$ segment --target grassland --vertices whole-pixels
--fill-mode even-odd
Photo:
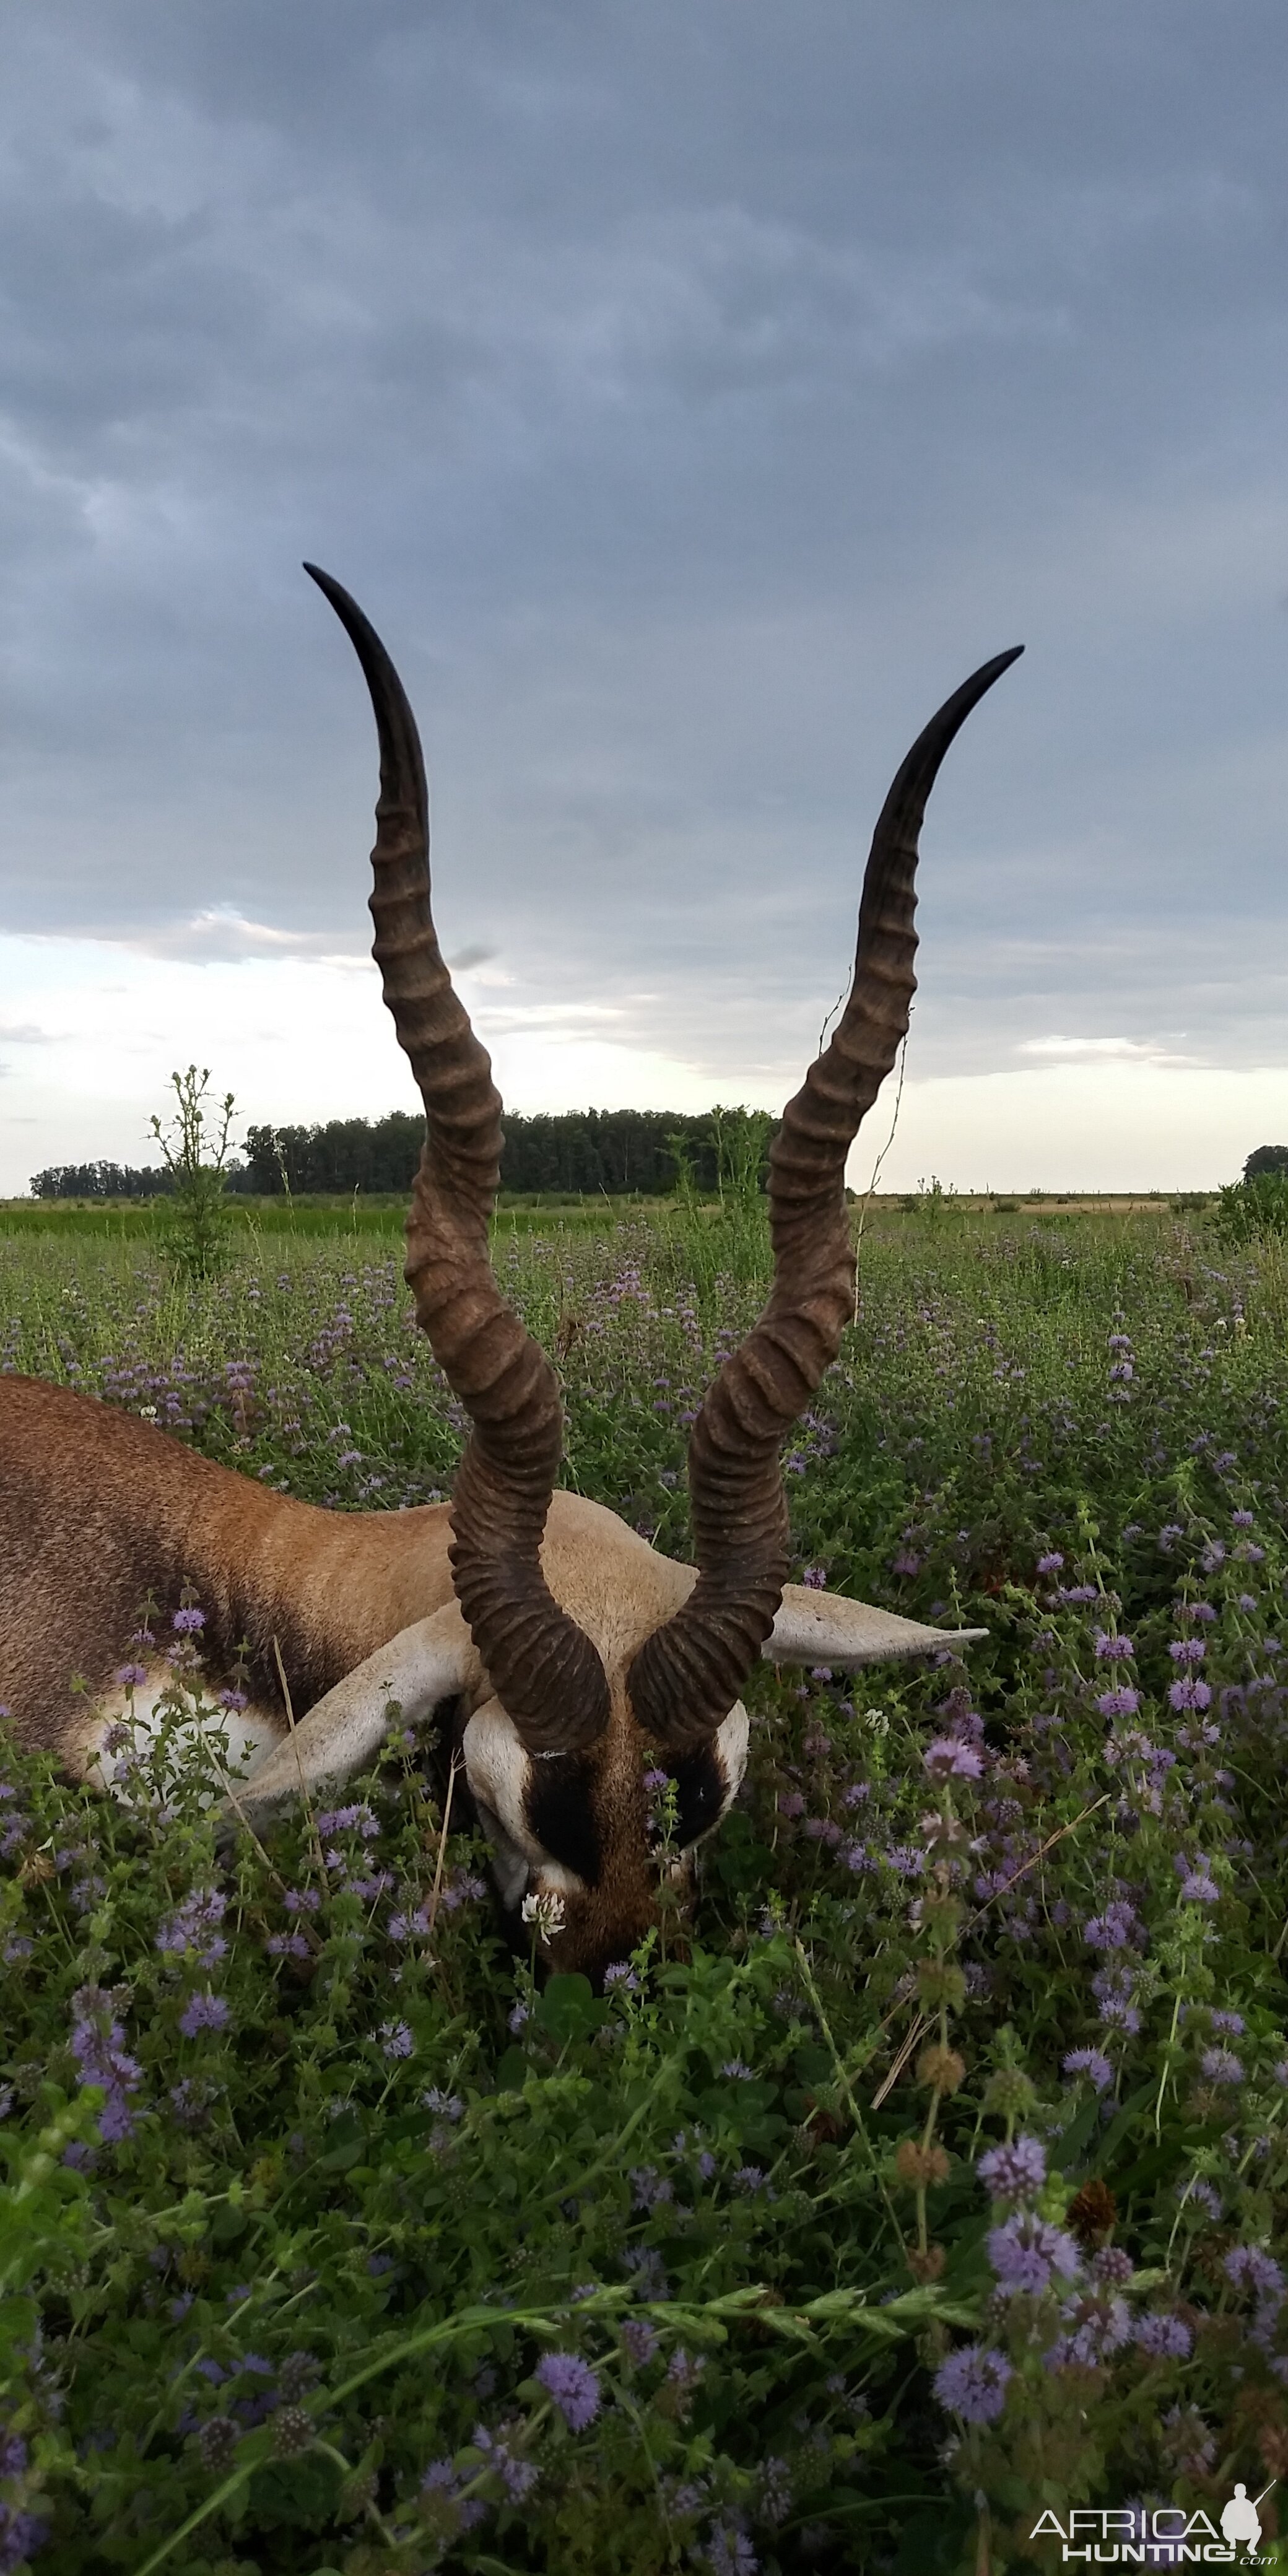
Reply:
[[[1287,2472],[1285,1899],[1284,1386],[1288,1265],[1278,1246],[1221,1253],[1203,1211],[925,1203],[866,1212],[857,1327],[785,1456],[797,1575],[990,1636],[962,1667],[754,1682],[755,1753],[742,1801],[706,1854],[696,1923],[669,1923],[599,1999],[574,1978],[538,1990],[495,1938],[478,1847],[442,1832],[431,1750],[400,1743],[336,1813],[221,1852],[192,1779],[166,1775],[151,1806],[107,1811],[15,1755],[0,1808],[0,2147],[0,2568],[413,2576],[420,2569],[962,2572],[1060,2564],[1061,2541],[1030,2538],[1043,2509],[1176,2503],[1214,2524],[1237,2476],[1256,2494]],[[252,1476],[343,1509],[412,1502],[448,1489],[463,1423],[406,1311],[391,1208],[343,1216],[247,1209],[223,1276],[180,1287],[160,1262],[146,1222],[36,1210],[0,1225],[0,1361],[142,1411]],[[682,1553],[686,1424],[710,1374],[763,1297],[768,1253],[757,1210],[513,1210],[497,1226],[502,1281],[564,1370],[568,1480]]]

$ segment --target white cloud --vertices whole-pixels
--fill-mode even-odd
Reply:
[[[1199,1066],[1203,1059],[1190,1054],[1176,1052],[1157,1040],[1136,1040],[1124,1037],[1082,1037],[1054,1035],[1021,1041],[1016,1045],[1016,1053],[1048,1062],[1077,1061],[1120,1061],[1179,1066]]]
[[[43,1044],[52,1042],[51,1033],[32,1023],[0,1022],[0,1042],[8,1044]]]
[[[1238,1177],[1251,1149],[1288,1135],[1288,1067],[1200,1068],[1118,1058],[1043,1064],[1021,1071],[906,1082],[893,1146],[881,1169],[882,1190],[909,1190],[932,1175],[962,1191],[1092,1191],[1209,1190]],[[895,1107],[892,1086],[886,1086],[849,1160],[851,1186],[866,1189]]]
[[[367,949],[356,933],[351,944],[336,933],[285,929],[250,920],[229,907],[212,907],[156,926],[92,929],[81,935],[147,957],[195,962],[234,962],[251,958],[306,958],[341,966],[366,963]]]

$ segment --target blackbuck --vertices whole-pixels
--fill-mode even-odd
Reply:
[[[207,1679],[215,1691],[240,1668],[250,1696],[237,1726],[254,1752],[236,1803],[260,1824],[285,1802],[344,1778],[375,1755],[397,1705],[413,1721],[447,1705],[475,1813],[491,1842],[502,1904],[537,1919],[545,1965],[594,1972],[632,1947],[654,1916],[660,1865],[680,1874],[739,1789],[749,1725],[740,1694],[760,1655],[777,1664],[849,1668],[932,1652],[983,1632],[937,1630],[837,1595],[787,1584],[789,1538],[779,1450],[834,1359],[855,1304],[855,1260],[844,1186],[845,1156],[905,1036],[914,984],[914,877],[923,808],[943,756],[967,715],[1016,655],[992,659],[950,697],[907,755],[880,815],[864,880],[853,985],[835,1032],[785,1111],[768,1169],[774,1279],[763,1315],[717,1375],[692,1426],[688,1455],[694,1566],[665,1559],[611,1511],[556,1487],[563,1440],[554,1369],[499,1292],[488,1253],[503,1131],[489,1060],[452,985],[431,917],[426,780],[415,721],[392,663],[367,619],[335,580],[307,566],[352,639],[372,699],[381,757],[371,910],[384,997],[425,1103],[426,1138],[407,1222],[407,1275],[418,1321],[473,1427],[448,1504],[350,1516],[268,1492],[131,1416],[53,1384],[0,1375],[0,1695],[22,1745],[54,1749],[73,1774],[110,1784],[109,1733],[127,1707],[119,1668],[142,1601],[200,1603]],[[659,1765],[675,1780],[678,1824],[659,1863],[644,1774]],[[132,1712],[148,1722],[170,1677],[163,1653],[145,1654]]]

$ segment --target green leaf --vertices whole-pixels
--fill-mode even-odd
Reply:
[[[323,2173],[345,2172],[358,2163],[365,2151],[367,2143],[365,2127],[355,2112],[347,2110],[338,2115],[327,2130],[327,2148],[316,2160],[316,2169]]]
[[[607,2020],[611,2007],[605,2002],[596,1999],[588,1979],[582,1973],[552,1975],[533,2014],[536,2024],[551,2035],[561,2046],[586,2037]]]

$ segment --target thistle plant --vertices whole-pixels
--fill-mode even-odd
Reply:
[[[162,1239],[167,1258],[180,1277],[204,1281],[222,1267],[227,1256],[229,1215],[225,1195],[234,1099],[230,1092],[217,1107],[206,1102],[210,1072],[192,1065],[184,1072],[174,1071],[170,1079],[177,1106],[167,1128],[156,1114],[150,1123],[173,1185],[164,1221]]]

